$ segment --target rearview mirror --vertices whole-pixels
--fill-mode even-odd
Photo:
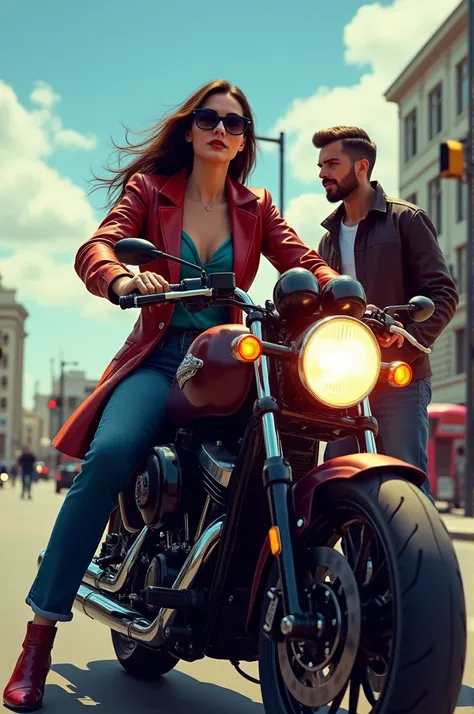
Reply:
[[[412,309],[409,313],[412,320],[419,323],[428,320],[433,314],[435,310],[435,306],[432,300],[424,296],[415,296],[408,302]]]
[[[119,261],[125,264],[137,266],[153,262],[156,258],[159,252],[151,242],[140,238],[126,238],[117,242],[114,247],[114,251]]]

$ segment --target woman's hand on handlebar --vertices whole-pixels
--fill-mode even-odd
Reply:
[[[170,291],[170,286],[167,280],[162,276],[149,271],[137,274],[132,278],[124,277],[117,279],[112,286],[114,291],[119,298],[137,291],[142,295],[157,294]]]
[[[385,336],[378,336],[377,338],[379,343],[382,347],[387,348],[391,346],[396,342],[398,348],[402,347],[405,339],[403,335],[393,334]],[[378,308],[374,305],[370,304],[367,306],[367,310],[375,310]],[[402,322],[395,321],[396,325],[403,328]]]

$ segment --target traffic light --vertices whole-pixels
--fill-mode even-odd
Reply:
[[[455,140],[447,140],[440,143],[440,176],[443,178],[463,179],[465,175],[465,158],[464,153],[465,149],[463,143]]]
[[[48,407],[50,410],[54,410],[60,407],[61,405],[61,398],[59,397],[52,397],[48,402]]]

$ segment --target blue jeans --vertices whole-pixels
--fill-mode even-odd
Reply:
[[[31,497],[31,488],[33,481],[33,472],[27,471],[22,471],[22,498],[26,494]]]
[[[114,389],[108,401],[81,469],[66,497],[55,524],[40,568],[26,600],[36,614],[51,620],[68,621],[72,619],[72,605],[85,572],[96,551],[111,512],[116,505],[119,494],[126,486],[147,450],[162,440],[167,424],[167,406],[170,389],[177,369],[197,333],[169,329],[163,339],[146,359]]]
[[[378,421],[379,431],[376,441],[379,453],[398,458],[410,464],[419,468],[427,474],[428,462],[427,454],[429,435],[429,423],[427,409],[432,397],[431,378],[427,378],[413,381],[407,388],[397,389],[384,385],[379,386],[371,396],[370,401],[373,414]],[[357,443],[354,437],[348,437],[328,444],[325,453],[325,460],[333,457],[354,453],[358,451]],[[428,495],[430,490],[428,478],[423,488]]]

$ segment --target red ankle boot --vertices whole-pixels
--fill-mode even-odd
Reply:
[[[23,650],[18,660],[12,675],[4,691],[3,700],[6,707],[18,712],[32,712],[41,707],[44,693],[45,681],[51,666],[51,653],[57,629],[56,627],[43,626],[28,623],[26,636],[23,645]]]

